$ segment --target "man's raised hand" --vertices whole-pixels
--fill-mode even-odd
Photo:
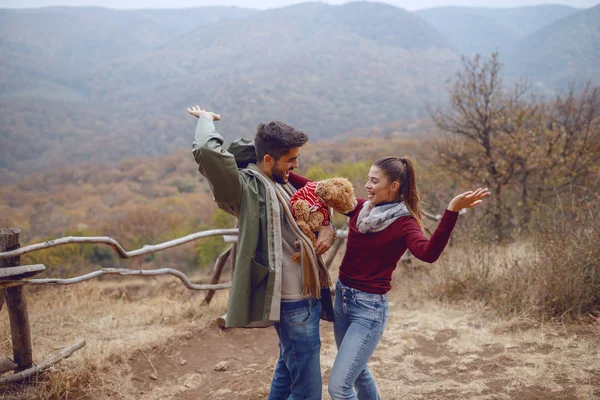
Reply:
[[[212,112],[202,109],[197,105],[187,109],[188,113],[198,118],[202,118],[201,117],[209,119],[215,121],[217,121],[221,119],[220,114],[216,114]]]

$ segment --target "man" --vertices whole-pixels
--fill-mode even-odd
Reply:
[[[290,209],[290,198],[294,190],[288,182],[290,172],[297,167],[300,149],[308,140],[307,135],[282,122],[276,121],[258,125],[253,147],[252,142],[241,139],[233,143],[227,151],[223,148],[223,138],[215,129],[214,120],[220,120],[220,116],[196,106],[188,109],[188,113],[199,118],[192,150],[201,174],[207,178],[218,206],[239,219],[239,232],[236,262],[226,320],[227,327],[263,327],[274,325],[278,335],[280,352],[271,387],[269,399],[321,399],[322,383],[320,368],[320,345],[319,318],[332,320],[332,314],[323,312],[332,309],[328,289],[331,285],[327,271],[319,256],[331,247],[335,233],[331,226],[321,227],[315,248],[294,222]],[[301,263],[294,262],[290,257],[300,249]]]

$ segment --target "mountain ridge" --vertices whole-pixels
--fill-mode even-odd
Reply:
[[[476,53],[489,54],[495,51],[506,52],[521,39],[546,26],[564,17],[580,11],[580,9],[568,6],[556,5],[540,5],[538,6],[526,6],[514,8],[491,8],[454,6],[430,8],[417,11],[416,13],[441,32],[462,52],[470,57]]]

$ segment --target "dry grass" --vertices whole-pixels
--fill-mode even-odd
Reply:
[[[421,301],[415,299],[407,289],[414,286],[413,279],[400,272],[395,278],[396,289],[390,294],[390,306],[392,310],[385,333],[370,363],[383,398],[400,399],[541,399],[563,398],[596,399],[600,397],[600,357],[597,352],[600,341],[600,324],[588,325],[565,325],[555,322],[546,324],[523,318],[502,319],[480,302],[464,303],[460,306],[429,300],[423,296]]]
[[[494,308],[500,314],[510,318],[523,315],[540,320],[555,318],[577,319],[600,316],[600,228],[598,217],[600,213],[600,199],[579,204],[574,201],[557,203],[555,209],[539,208],[529,231],[520,233],[520,239],[504,246],[493,245],[485,235],[486,225],[478,225],[477,219],[467,221],[457,235],[456,248],[446,252],[440,261],[430,268],[423,268],[431,273],[423,277],[426,282],[427,292],[437,298],[453,301],[473,300],[482,301]]]
[[[67,287],[47,287],[36,290],[29,290],[27,294],[35,362],[40,362],[53,356],[64,346],[74,343],[81,336],[88,342],[83,349],[50,369],[38,385],[0,389],[0,396],[4,399],[54,399],[73,398],[72,393],[94,399],[104,398],[123,399],[135,398],[137,391],[131,376],[131,368],[127,362],[137,351],[148,352],[154,349],[165,349],[177,343],[178,339],[188,337],[198,330],[207,326],[226,310],[226,295],[218,292],[209,308],[202,304],[204,293],[192,293],[177,283],[164,278],[154,279],[89,282]],[[4,338],[0,344],[0,354],[12,354],[8,322],[5,307],[0,316],[0,337]]]
[[[499,248],[479,247],[479,255],[474,255],[457,246],[448,249],[439,264],[427,267],[418,263],[400,267],[395,274],[390,300],[391,312],[386,331],[370,363],[383,399],[551,399],[574,398],[588,400],[600,398],[600,357],[597,353],[600,343],[600,323],[592,319],[589,324],[545,320],[531,317],[526,313],[501,315],[483,298],[465,296],[464,288],[454,293],[456,302],[439,301],[439,287],[448,288],[448,277],[470,275],[479,289],[485,281],[490,289],[503,271],[496,267],[508,259],[518,263],[531,255],[531,244],[522,243]],[[39,384],[13,388],[0,393],[2,399],[165,399],[209,398],[214,399],[257,399],[266,397],[277,353],[265,352],[259,364],[252,364],[245,359],[236,335],[224,335],[217,340],[232,340],[227,344],[231,354],[219,354],[218,358],[233,357],[253,373],[246,376],[244,370],[231,370],[230,378],[205,368],[201,372],[188,366],[185,372],[178,373],[179,361],[174,361],[173,378],[157,380],[146,390],[148,364],[173,357],[160,355],[194,350],[199,363],[207,362],[208,355],[183,343],[225,311],[227,294],[219,291],[210,307],[202,306],[203,293],[192,293],[173,280],[164,277],[153,279],[96,281],[69,287],[50,287],[27,291],[34,348],[34,360],[39,362],[57,353],[59,349],[84,336],[88,344],[73,356],[53,367]],[[336,353],[330,324],[324,324],[322,336],[322,360],[325,399],[327,381]],[[5,310],[0,316],[1,354],[10,354],[9,330]],[[276,342],[273,330],[251,330],[244,333],[254,335],[257,343],[268,334]],[[133,358],[147,366],[143,376],[132,368]],[[339,259],[332,271],[332,278],[336,278]],[[236,385],[225,383],[235,379]]]

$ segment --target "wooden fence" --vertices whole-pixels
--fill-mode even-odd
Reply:
[[[25,285],[68,285],[78,283],[104,275],[141,276],[171,275],[176,277],[190,290],[206,290],[205,302],[209,304],[216,291],[231,287],[231,281],[219,283],[226,263],[230,260],[232,279],[234,270],[238,229],[220,229],[204,231],[155,245],[146,245],[138,250],[126,251],[115,239],[108,237],[66,237],[21,247],[19,240],[20,230],[13,228],[0,228],[0,311],[6,302],[8,312],[12,339],[13,358],[0,358],[0,385],[23,380],[32,377],[50,366],[71,355],[85,345],[85,340],[80,340],[76,343],[63,349],[53,358],[34,366],[32,355],[32,346],[26,297],[23,289]],[[109,246],[122,258],[131,258],[156,252],[211,236],[223,236],[225,241],[232,245],[216,259],[213,273],[208,284],[195,284],[181,271],[170,268],[149,270],[114,268],[105,268],[83,275],[67,279],[57,278],[36,279],[32,277],[46,269],[45,265],[41,264],[21,266],[20,261],[21,255],[58,246],[76,243],[81,244],[103,244]],[[328,254],[325,264],[329,268],[348,234],[348,230],[340,230],[334,244]],[[401,262],[407,262],[413,258],[408,252],[402,257]],[[426,214],[429,219],[439,221],[442,216]],[[224,315],[217,321],[220,327],[224,327]],[[3,375],[11,371],[15,373]]]

